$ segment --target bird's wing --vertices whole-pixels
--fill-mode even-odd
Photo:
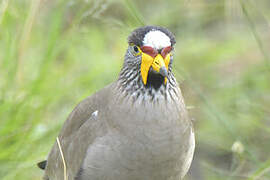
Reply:
[[[107,102],[109,98],[113,84],[111,84],[95,94],[87,98],[77,105],[69,116],[64,125],[58,137],[58,142],[56,141],[47,159],[44,179],[48,179],[52,180],[57,179],[64,179],[64,176],[68,176],[68,179],[74,179],[78,172],[85,156],[87,149],[96,138],[102,136],[106,133],[106,119],[101,115],[106,109]]]

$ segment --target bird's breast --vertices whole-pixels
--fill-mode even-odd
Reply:
[[[161,99],[157,101],[140,100],[136,101],[131,97],[123,97],[114,94],[108,102],[106,106],[100,112],[100,119],[104,120],[108,130],[106,136],[98,137],[88,150],[87,155],[84,161],[84,167],[88,173],[84,175],[93,179],[98,179],[102,175],[103,179],[134,180],[144,179],[151,180],[178,180],[184,175],[190,164],[190,160],[192,156],[194,148],[190,145],[194,137],[192,134],[192,128],[191,124],[188,120],[184,104],[180,101],[169,102]]]
[[[150,171],[157,172],[165,169],[169,171],[164,173],[172,174],[180,171],[179,169],[184,155],[188,149],[186,149],[189,139],[191,126],[189,124],[186,120],[185,113],[181,113],[181,107],[174,103],[168,104],[167,102],[151,103],[143,102],[145,103],[134,103],[132,101],[128,102],[115,104],[113,110],[108,110],[110,113],[110,117],[108,123],[112,133],[118,141],[118,147],[122,147],[117,149],[121,152],[125,166],[130,169],[143,168],[147,167]]]

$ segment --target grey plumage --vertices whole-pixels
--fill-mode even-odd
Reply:
[[[143,84],[140,74],[141,56],[134,56],[132,38],[129,38],[130,45],[126,52],[124,64],[117,81],[109,85],[95,94],[81,102],[72,112],[65,123],[58,137],[61,143],[66,162],[68,179],[85,180],[179,180],[184,176],[189,168],[192,159],[194,148],[194,136],[192,124],[188,117],[182,95],[175,78],[171,70],[171,62],[168,68],[168,79],[166,84],[164,83],[164,77],[154,73],[150,69],[148,80],[146,85]],[[57,144],[55,143],[48,157],[44,177],[45,180],[59,180],[64,179],[64,175],[63,164]],[[151,26],[168,34],[169,31],[163,28]],[[148,33],[149,26],[141,29]],[[130,36],[137,41],[136,35],[134,33]],[[134,31],[138,34],[138,29]],[[175,41],[174,38],[170,41]]]

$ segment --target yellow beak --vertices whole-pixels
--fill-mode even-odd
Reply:
[[[153,70],[165,77],[164,83],[166,84],[168,72],[168,67],[170,60],[170,54],[167,54],[166,58],[165,56],[165,59],[159,54],[154,58],[151,56],[145,53],[142,53],[141,73],[141,74],[144,85],[145,84],[146,86],[148,74],[151,67],[153,68]]]

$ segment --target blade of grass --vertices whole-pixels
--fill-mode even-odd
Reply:
[[[256,171],[255,171],[249,180],[257,180],[261,179],[261,176],[262,178],[265,174],[270,172],[270,159],[269,159],[261,166],[263,167],[261,167]]]
[[[24,26],[22,35],[19,43],[18,52],[17,72],[17,82],[19,83],[23,81],[23,75],[22,71],[23,63],[23,58],[25,50],[26,46],[27,48],[27,43],[30,37],[33,25],[35,21],[36,16],[37,16],[41,0],[32,0],[30,10]]]
[[[1,4],[0,11],[0,27],[2,23],[2,22],[6,12],[7,8],[8,8],[9,0],[3,0]]]
[[[133,2],[129,0],[125,0],[125,3],[130,13],[133,17],[135,20],[137,24],[138,22],[138,26],[143,26],[145,25],[145,21],[143,17],[142,17],[140,12],[139,14],[138,7],[137,9]]]
[[[264,45],[257,31],[256,30],[256,26],[249,13],[247,9],[247,7],[246,3],[243,2],[243,0],[240,0],[242,10],[244,14],[244,15],[246,18],[250,28],[257,43],[261,52],[264,57],[264,61],[266,66],[267,67],[269,72],[270,72],[270,62],[269,62],[270,60],[268,52],[264,46]]]

